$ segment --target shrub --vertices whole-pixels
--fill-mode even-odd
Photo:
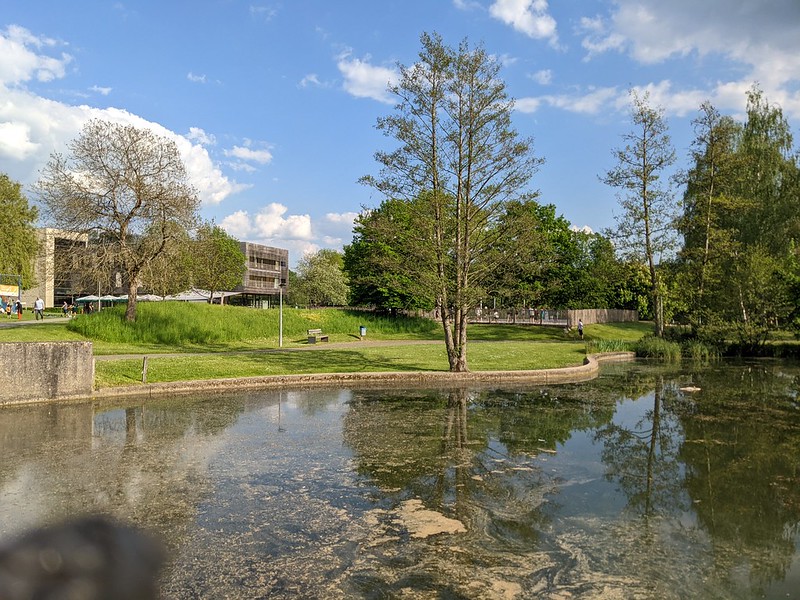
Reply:
[[[720,355],[717,349],[705,343],[698,340],[686,340],[681,346],[681,352],[682,356],[696,362],[707,362],[713,359],[719,358]]]
[[[593,340],[587,342],[586,347],[587,354],[609,352],[617,352],[634,351],[635,346],[636,345],[628,341],[620,340]]]
[[[652,335],[644,336],[636,345],[635,350],[637,357],[646,358],[654,358],[670,362],[676,362],[680,361],[681,355],[681,347],[678,343],[669,341]]]

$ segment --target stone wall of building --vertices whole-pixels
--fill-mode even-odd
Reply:
[[[93,390],[94,374],[94,360],[91,342],[1,342],[0,347],[0,404],[14,404],[65,399],[90,398]]]

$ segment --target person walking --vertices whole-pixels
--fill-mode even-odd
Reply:
[[[582,319],[579,319],[577,329],[578,327],[578,332],[580,339],[583,339],[584,335],[584,331],[583,326]]]
[[[37,321],[41,319],[42,321],[44,318],[43,314],[44,306],[44,302],[38,295],[34,303],[34,308],[35,318]]]

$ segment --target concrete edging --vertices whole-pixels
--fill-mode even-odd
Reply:
[[[518,371],[482,371],[462,373],[417,371],[409,372],[374,372],[311,374],[245,377],[159,383],[101,388],[93,391],[92,399],[111,399],[115,398],[187,394],[206,392],[266,389],[281,387],[303,388],[314,387],[330,387],[351,384],[362,386],[381,386],[405,383],[418,385],[447,386],[466,384],[474,385],[522,383],[540,385],[588,381],[598,376],[600,363],[629,361],[635,358],[634,352],[614,352],[587,355],[582,365],[553,369]]]

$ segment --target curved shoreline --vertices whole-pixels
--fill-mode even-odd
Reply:
[[[94,390],[91,399],[106,399],[161,396],[166,394],[177,395],[229,391],[268,389],[280,387],[300,388],[319,387],[338,387],[344,385],[370,386],[374,387],[391,386],[406,383],[415,385],[438,386],[504,384],[527,384],[542,385],[560,383],[573,383],[591,380],[597,377],[601,363],[630,361],[635,358],[634,352],[612,352],[587,355],[582,365],[551,369],[516,371],[479,371],[460,373],[427,371],[331,373],[244,377],[157,383],[99,388]]]

